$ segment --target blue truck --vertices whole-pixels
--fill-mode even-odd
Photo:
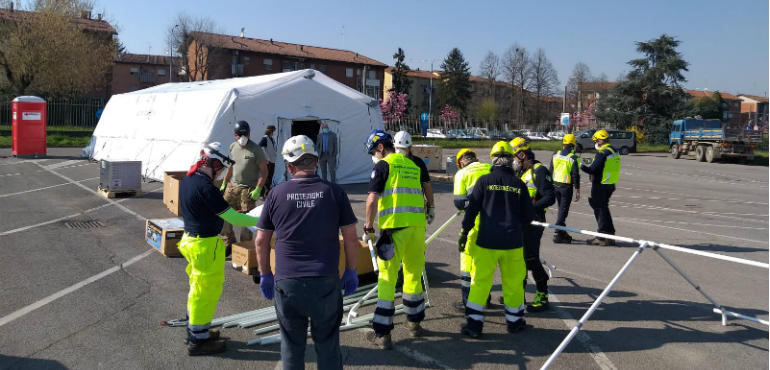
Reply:
[[[682,119],[673,122],[669,141],[671,157],[677,160],[682,154],[694,156],[697,161],[705,161],[710,163],[722,158],[736,158],[751,161],[754,156],[753,151],[762,142],[762,136],[760,131],[727,128],[723,122],[716,120]]]

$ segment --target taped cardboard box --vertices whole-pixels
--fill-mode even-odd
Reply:
[[[414,145],[411,147],[411,151],[414,156],[420,158],[424,161],[426,166],[429,171],[442,171],[442,148],[438,146],[432,145]]]
[[[145,234],[145,239],[147,243],[162,254],[168,257],[182,257],[178,249],[177,245],[184,233],[184,224],[182,218],[168,218],[166,219],[149,219],[146,221]]]
[[[180,215],[179,200],[179,192],[181,181],[187,173],[185,172],[165,172],[163,184],[163,202],[174,215]]]
[[[253,241],[247,241],[232,244],[232,265],[234,269],[238,269],[245,274],[254,275],[259,275],[255,246]],[[359,240],[358,241],[360,247],[357,258],[357,271],[358,275],[363,275],[374,271],[372,264],[368,247]],[[346,267],[343,241],[340,235],[340,255],[338,268],[340,277],[344,271]],[[271,267],[275,273],[275,238],[271,241],[270,262]]]

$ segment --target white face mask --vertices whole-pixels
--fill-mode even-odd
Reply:
[[[521,168],[521,166],[519,162],[515,160],[513,162],[513,168],[514,172],[518,172]]]
[[[600,150],[601,146],[597,141],[594,146],[597,151]]]
[[[376,155],[372,155],[372,162],[375,164],[379,162],[380,160]]]
[[[248,137],[244,136],[240,136],[237,141],[239,145],[244,146],[248,143]]]

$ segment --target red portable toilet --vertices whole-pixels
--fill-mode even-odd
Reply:
[[[19,96],[12,100],[12,154],[18,156],[42,156],[46,155],[47,149],[46,140],[47,110],[47,105],[45,100],[39,97],[33,96]]]

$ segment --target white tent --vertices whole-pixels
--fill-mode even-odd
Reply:
[[[297,134],[304,134],[315,140],[321,124],[325,123],[337,134],[340,148],[337,160],[337,182],[342,183],[359,183],[368,181],[372,166],[371,159],[362,149],[370,130],[384,127],[379,107],[376,100],[344,85],[319,72],[310,69],[299,71],[243,78],[183,83],[170,83],[130,93],[115,95],[108,102],[93,135],[89,150],[93,159],[114,161],[129,160],[141,160],[144,177],[161,180],[166,171],[186,171],[196,159],[203,143],[218,141],[227,149],[233,141],[233,125],[241,119],[250,123],[252,140],[259,141],[267,125],[275,125],[277,129],[275,137],[278,150],[274,183],[282,183],[288,177],[279,151],[286,139]]]

